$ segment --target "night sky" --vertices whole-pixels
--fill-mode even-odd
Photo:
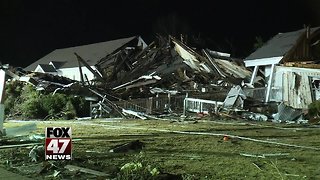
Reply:
[[[300,29],[305,25],[320,26],[320,5],[317,0],[235,0],[215,0],[207,1],[203,0],[189,1],[157,0],[99,1],[89,0],[85,1],[77,0],[0,0],[0,61],[15,66],[24,67],[56,49],[99,42],[136,35],[140,35],[149,43],[154,39],[156,33],[177,35],[182,33],[197,39],[205,39],[205,46],[211,49],[232,53],[234,57],[244,58],[252,52],[256,37],[260,36],[265,41],[278,32],[285,32]]]

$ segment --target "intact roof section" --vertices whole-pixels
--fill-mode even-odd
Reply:
[[[57,49],[48,54],[37,61],[26,67],[25,70],[30,71],[34,71],[38,64],[49,64],[50,62],[54,62],[57,64],[59,63],[60,67],[58,68],[65,68],[78,67],[78,64],[77,57],[73,54],[76,53],[79,55],[91,66],[95,65],[98,61],[107,55],[113,52],[117,49],[130,42],[134,39],[138,37],[139,36],[132,36],[134,37],[125,38],[97,43],[92,44],[73,47],[60,49]]]
[[[265,58],[274,57],[284,56],[296,43],[299,38],[306,30],[307,29],[301,29],[301,30],[284,33],[279,33],[272,38],[260,48],[251,54],[246,58],[245,57],[245,61],[250,60]],[[314,28],[310,28],[310,34],[311,34],[320,28],[320,27],[316,27]]]

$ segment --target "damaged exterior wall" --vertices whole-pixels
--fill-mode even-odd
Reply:
[[[283,33],[279,33],[273,37],[260,48],[251,54],[244,60],[246,67],[254,67],[256,73],[259,68],[262,71],[265,77],[269,77],[272,72],[272,66],[277,65],[284,63],[285,64],[293,62],[304,62],[316,60],[320,59],[319,52],[319,46],[317,46],[320,38],[320,27],[311,28],[307,27],[306,28],[295,31]],[[250,83],[253,86],[256,74],[254,73]],[[269,97],[267,92],[267,97]],[[269,101],[268,99],[265,101]]]
[[[81,79],[79,71],[79,67],[74,67],[72,68],[65,68],[57,70],[58,74],[59,75],[72,79],[72,80],[81,81]],[[87,68],[86,67],[82,67],[82,71],[83,75],[86,75],[89,81],[93,80],[95,77],[93,73]],[[95,66],[90,66],[92,69],[97,71]]]
[[[313,102],[313,100],[317,100],[316,94],[316,90],[312,88],[312,78],[320,78],[320,71],[317,69],[298,68],[292,67],[288,67],[276,66],[273,80],[272,85],[272,90],[270,94],[270,100],[279,102],[283,101],[285,104],[290,106],[294,108],[303,109],[307,109],[309,104]]]

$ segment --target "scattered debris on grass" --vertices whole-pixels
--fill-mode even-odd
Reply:
[[[120,153],[132,151],[138,151],[142,150],[142,149],[144,145],[144,143],[138,140],[134,141],[131,141],[131,142],[120,145],[117,146],[109,150],[109,152],[118,153]]]
[[[44,160],[45,156],[45,149],[43,145],[39,146],[37,145],[35,146],[31,149],[29,153],[29,157],[31,158],[32,162],[38,162],[40,159],[41,161]]]
[[[102,172],[90,169],[77,166],[73,165],[66,165],[65,168],[70,171],[77,171],[90,174],[95,175],[99,177],[108,177],[111,175]]]
[[[252,154],[244,153],[240,153],[241,156],[250,157],[263,158],[270,157],[283,156],[287,156],[291,153],[279,153],[269,154],[271,153],[265,154]]]
[[[319,123],[319,92],[320,79],[318,61],[305,62],[305,59],[292,59],[296,50],[305,47],[302,52],[309,51],[309,46],[294,46],[277,64],[255,65],[253,71],[245,66],[243,60],[230,57],[230,54],[218,52],[205,48],[194,47],[181,38],[157,36],[154,42],[148,45],[141,43],[141,37],[134,37],[107,54],[95,60],[95,64],[89,64],[89,59],[75,50],[71,55],[78,63],[81,80],[77,81],[50,73],[28,72],[3,66],[0,68],[10,77],[7,102],[13,109],[6,109],[9,118],[25,116],[44,120],[63,119],[78,119],[64,123],[78,128],[90,126],[101,130],[86,135],[86,130],[77,132],[80,137],[72,140],[78,142],[75,150],[77,154],[72,165],[67,162],[44,162],[43,134],[33,134],[27,137],[32,131],[39,130],[35,123],[27,124],[17,127],[7,127],[2,133],[2,119],[1,124],[0,158],[7,167],[31,176],[40,175],[47,178],[76,179],[85,173],[85,178],[100,178],[147,179],[151,178],[182,179],[184,168],[195,169],[200,167],[188,167],[191,161],[206,161],[208,156],[210,169],[219,168],[219,164],[212,164],[225,156],[234,163],[239,163],[239,154],[244,157],[280,159],[293,153],[300,155],[294,148],[302,149],[314,157],[314,151],[320,151],[319,144],[313,138],[305,144],[297,140],[301,133],[312,130],[294,126],[283,127],[277,124],[266,126],[262,123],[271,122],[293,124]],[[132,152],[145,152],[152,153],[151,160],[155,160],[175,173],[162,171],[160,166],[152,166],[141,161],[133,161]],[[287,176],[305,178],[306,176],[299,173],[289,173],[271,160],[268,164],[274,172],[267,179],[279,178],[283,179]],[[287,148],[289,153],[270,153],[260,154],[240,153],[239,149],[246,148],[247,152],[261,152],[261,149],[270,148],[278,149]],[[156,124],[149,123],[147,127],[121,124],[125,119],[138,118],[147,123],[158,120]],[[244,123],[236,130],[237,124],[226,122],[235,120],[249,120],[261,123],[259,127],[244,128],[250,123]],[[95,118],[122,118],[115,121],[95,123]],[[301,41],[310,34],[310,28],[304,31],[307,35],[301,35],[298,42],[308,43],[312,40]],[[263,174],[266,168],[256,162],[251,163]],[[119,131],[129,131],[125,140],[119,138]],[[157,142],[154,135],[150,131],[161,134],[163,142]],[[84,67],[94,75],[89,80],[87,74],[82,71]],[[139,140],[135,140],[137,132],[147,134],[148,138],[139,136]],[[219,119],[219,123],[202,125],[203,121],[213,122]],[[50,67],[54,69],[59,62],[51,61]],[[231,128],[216,128],[216,125],[231,126]],[[116,130],[113,134],[106,134],[107,127],[109,131]],[[259,151],[250,151],[255,145]],[[212,172],[212,178],[220,172]],[[26,106],[29,113],[22,111]],[[92,170],[102,167],[101,171]],[[297,62],[288,62],[289,58]],[[196,154],[191,156],[185,152]],[[168,125],[167,121],[174,122]],[[209,157],[213,154],[218,157]],[[121,141],[127,143],[117,144]],[[187,177],[193,178],[193,174]],[[3,91],[0,96],[4,97]],[[318,133],[313,131],[313,135]],[[304,161],[302,157],[299,161]],[[88,112],[84,113],[85,108]]]

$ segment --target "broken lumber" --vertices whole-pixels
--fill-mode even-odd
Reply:
[[[101,79],[103,83],[104,81],[104,80],[100,74],[95,71],[95,70],[91,68],[89,64],[84,60],[76,53],[73,54],[77,57],[77,58],[79,62],[79,66],[80,65],[80,61],[85,67],[87,67],[89,71],[93,73],[100,81]],[[83,76],[82,78],[82,82],[84,82],[83,80]]]
[[[118,112],[123,118],[127,118],[126,117],[118,108],[117,105],[116,105],[104,96],[96,91],[90,88],[89,89],[90,91],[99,96],[104,100],[113,108],[114,108],[114,110]]]
[[[25,144],[20,144],[10,145],[6,145],[0,146],[0,149],[14,148],[19,147],[25,147],[37,145],[44,144],[42,143],[29,143]]]
[[[64,167],[70,171],[77,171],[85,173],[92,174],[98,176],[110,176],[110,175],[103,172],[98,171],[90,169],[77,166],[73,165],[67,165]]]
[[[254,154],[240,153],[241,156],[249,157],[264,158],[268,157],[281,156],[286,156],[290,154],[288,153],[280,153],[268,154],[264,154],[258,155]]]
[[[226,76],[220,68],[214,61],[206,51],[206,50],[203,49],[202,51],[208,59],[212,66],[214,67],[221,77],[226,78]]]
[[[80,77],[82,85],[84,85],[84,79],[82,70],[81,63],[79,59],[78,57],[78,62]]]
[[[143,120],[144,120],[148,119],[144,116],[144,114],[140,112],[136,112],[131,110],[122,109],[122,113],[132,115],[139,118]]]

